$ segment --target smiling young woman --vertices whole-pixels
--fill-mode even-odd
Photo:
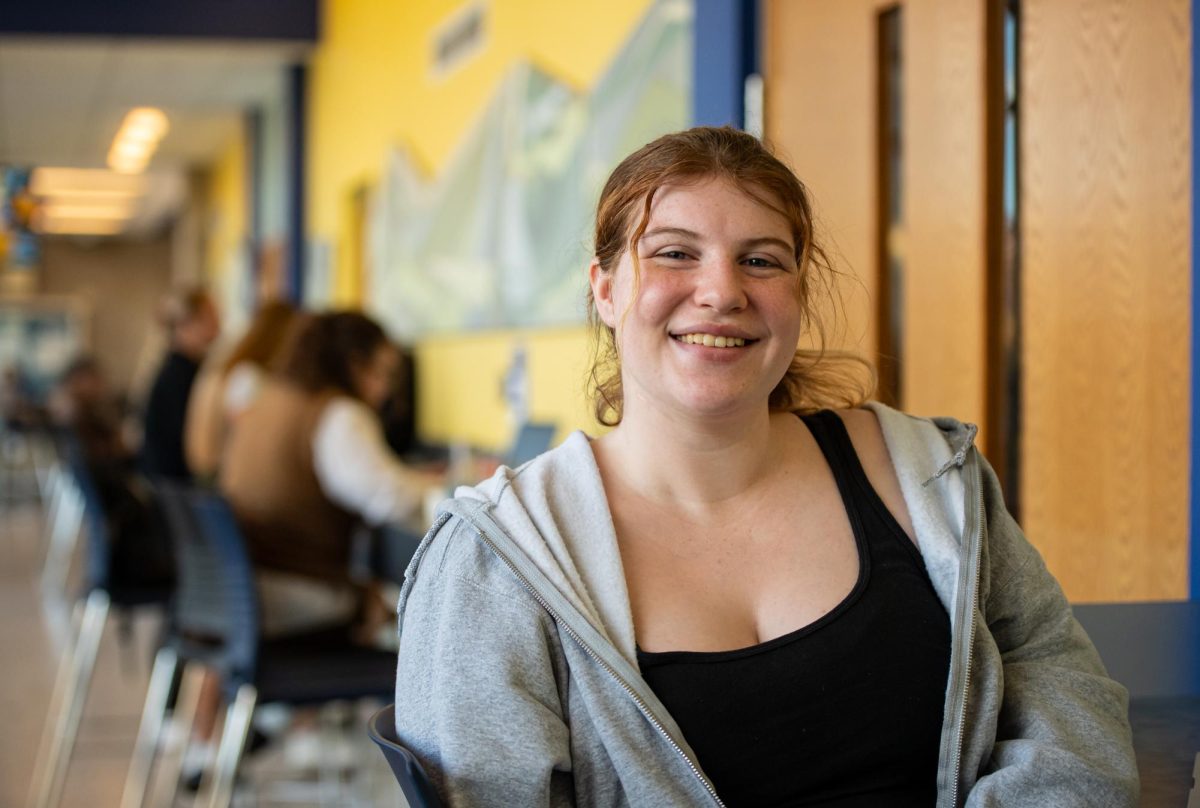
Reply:
[[[1109,679],[1052,577],[1006,511],[994,475],[972,446],[974,428],[949,419],[919,420],[864,400],[853,362],[821,351],[816,290],[829,288],[832,271],[815,238],[808,195],[800,181],[755,138],[731,129],[700,128],[662,137],[625,159],[609,179],[599,202],[589,300],[598,348],[592,376],[598,418],[615,428],[595,441],[580,433],[518,470],[505,469],[447,504],[416,557],[401,601],[396,726],[451,805],[1134,805],[1138,785],[1122,688]],[[816,350],[796,349],[804,333],[815,335]]]

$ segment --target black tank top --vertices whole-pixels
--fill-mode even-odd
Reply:
[[[950,649],[950,621],[930,582],[920,555],[867,480],[841,418],[829,410],[802,418],[817,441],[837,483],[858,548],[860,573],[852,591],[839,605],[818,620],[791,633],[751,647],[725,652],[637,652],[643,676],[679,725],[723,801],[730,806],[871,806],[932,806],[936,800],[936,777]]]

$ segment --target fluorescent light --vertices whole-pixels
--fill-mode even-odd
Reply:
[[[113,235],[123,231],[125,223],[123,220],[104,219],[52,219],[41,222],[37,229],[44,234],[81,235]]]
[[[110,168],[119,173],[128,174],[140,173],[145,168],[159,141],[168,131],[169,125],[166,115],[161,110],[151,107],[137,107],[127,113],[116,135],[108,153],[107,161]]]
[[[66,203],[58,201],[52,201],[44,204],[41,208],[42,215],[51,219],[114,219],[121,220],[131,218],[133,211],[132,202],[126,201],[115,204],[105,201],[95,204]]]
[[[124,126],[145,134],[151,139],[161,139],[169,129],[169,125],[166,115],[159,109],[151,107],[141,107],[131,110],[126,117]]]
[[[145,189],[146,181],[140,177],[133,177],[102,169],[86,169],[62,167],[40,167],[34,170],[30,182],[30,191],[33,195],[41,197],[78,196],[130,197],[141,195]]]

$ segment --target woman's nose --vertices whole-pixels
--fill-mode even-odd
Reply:
[[[747,298],[743,284],[745,279],[736,261],[731,258],[715,258],[706,263],[697,275],[697,284],[695,299],[699,305],[713,309],[719,312],[739,311],[747,305]]]

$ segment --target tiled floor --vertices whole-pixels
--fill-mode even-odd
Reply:
[[[41,508],[35,504],[0,507],[0,661],[0,707],[4,720],[0,736],[0,808],[16,808],[25,805],[59,656],[68,632],[70,607],[60,593],[45,595],[38,584],[42,557]],[[156,618],[148,614],[135,620],[131,643],[120,643],[115,621],[110,618],[101,646],[92,687],[63,798],[62,808],[89,808],[118,805],[139,718],[153,652]],[[404,802],[381,757],[364,737],[362,716],[353,720],[344,742],[353,744],[354,759],[362,761],[356,771],[345,773],[339,784],[325,783],[325,803],[318,798],[322,787],[315,775],[287,770],[277,743],[245,765],[237,805],[309,805],[404,806]],[[366,712],[373,705],[361,705],[354,709]],[[188,804],[182,797],[176,805]]]

